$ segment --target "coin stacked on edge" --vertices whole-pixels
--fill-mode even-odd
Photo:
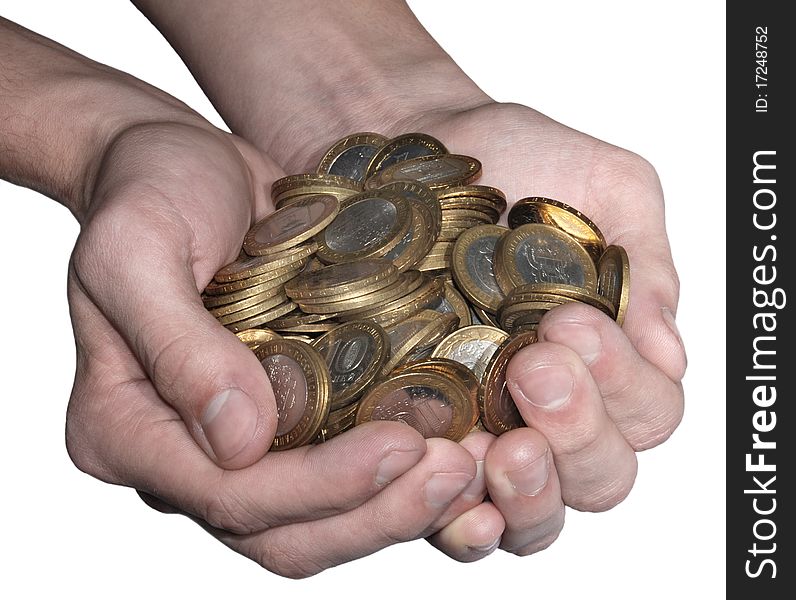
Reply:
[[[373,420],[401,420],[428,437],[444,437],[458,441],[476,428],[497,434],[524,425],[505,385],[506,366],[517,351],[536,341],[536,327],[547,310],[568,302],[588,303],[622,324],[629,296],[629,261],[622,246],[608,246],[596,225],[576,209],[555,200],[532,196],[516,201],[508,215],[508,228],[497,224],[506,207],[506,196],[497,188],[474,184],[481,174],[481,163],[473,157],[450,153],[440,141],[426,134],[410,133],[390,139],[375,133],[358,133],[343,138],[325,152],[315,173],[291,175],[275,181],[270,192],[276,211],[256,223],[245,236],[240,258],[220,270],[201,296],[207,309],[254,351],[271,380],[279,417],[273,449],[286,449],[331,438],[356,425]]]

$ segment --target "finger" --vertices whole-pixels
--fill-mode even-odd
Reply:
[[[475,476],[465,490],[453,501],[445,512],[441,514],[435,522],[431,525],[431,529],[438,530],[444,527],[464,512],[480,504],[484,499],[487,492],[484,474],[484,463],[487,451],[489,447],[495,439],[494,435],[488,432],[476,431],[470,433],[460,442],[461,446],[469,452],[475,462],[476,467]]]
[[[522,349],[511,360],[507,369],[507,385],[525,422],[544,436],[550,445],[561,485],[562,496],[566,504],[580,510],[598,511],[611,508],[627,496],[634,482],[637,467],[635,454],[606,412],[599,390],[583,362],[577,354],[565,346],[549,342],[539,342]]]
[[[485,557],[494,552],[500,544],[505,525],[504,517],[492,502],[482,502],[458,516],[439,531],[428,538],[429,542],[438,549],[455,560],[462,562],[472,562]]]
[[[563,527],[565,511],[555,464],[551,457],[551,452],[546,440],[539,432],[529,428],[521,428],[502,434],[488,450],[486,465],[486,475],[490,497],[505,519],[505,528],[500,546],[503,549],[519,555],[528,555],[544,549],[555,541]]]
[[[547,313],[540,323],[537,331],[540,340],[562,344],[577,353],[587,366],[603,398],[607,413],[634,450],[641,450],[655,446],[668,438],[680,423],[683,413],[683,390],[679,381],[674,381],[639,353],[618,325],[599,311],[577,303],[569,303]]]
[[[97,184],[98,208],[77,244],[72,263],[77,283],[125,339],[164,400],[177,410],[198,444],[219,464],[232,469],[247,466],[262,456],[270,446],[276,427],[275,401],[266,375],[253,355],[203,309],[196,286],[203,287],[217,268],[237,254],[240,238],[250,223],[250,177],[240,155],[231,143],[222,143],[209,134],[200,134],[199,142],[179,128],[165,141],[161,132],[140,134],[152,149],[149,161],[125,160],[129,144],[113,149],[107,160],[133,164]],[[203,169],[172,155],[176,146],[188,154],[197,152],[197,143],[203,156],[211,155]]]
[[[370,554],[395,543],[416,539],[425,535],[433,522],[467,486],[475,475],[474,461],[467,451],[457,444],[440,438],[427,439],[427,452],[419,463],[376,496],[361,506],[344,514],[317,521],[285,526],[249,536],[234,536],[220,532],[213,532],[222,541],[243,554],[252,558],[266,568],[284,576],[296,578],[310,576],[330,567]]]
[[[630,294],[627,314],[623,327],[640,354],[677,382],[681,379],[686,367],[685,350],[675,320],[679,295],[679,280],[672,258],[665,226],[663,191],[656,171],[648,162],[629,152],[617,150],[614,160],[608,161],[598,172],[593,183],[601,192],[600,197],[606,210],[601,212],[601,222],[609,232],[617,232],[607,241],[624,246],[627,251],[630,264]]]
[[[103,320],[94,306],[73,301],[73,315],[79,322],[95,324],[75,330],[78,341],[78,369],[67,421],[67,448],[77,467],[105,481],[131,486],[214,525],[243,534],[273,526],[335,515],[360,505],[419,461],[425,450],[425,440],[412,428],[395,422],[370,422],[326,443],[268,455],[250,467],[229,472],[218,467],[196,446],[175,411],[163,403],[127,351],[120,336],[108,324],[96,325]]]

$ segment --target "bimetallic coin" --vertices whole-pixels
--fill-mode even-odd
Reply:
[[[439,200],[442,205],[455,206],[482,206],[489,207],[501,215],[506,209],[506,195],[500,190],[491,186],[479,185],[468,185],[466,186],[457,186],[451,187],[438,191]]]
[[[479,382],[483,381],[484,374],[493,355],[509,335],[501,329],[485,325],[474,325],[469,327],[464,327],[450,334],[439,343],[430,356],[437,358],[444,358],[456,361],[468,367],[475,375]]]
[[[322,158],[317,169],[318,174],[331,174],[345,177],[361,183],[364,179],[366,170],[370,162],[378,150],[388,142],[388,138],[375,133],[366,132],[349,135],[334,143],[326,152]]]
[[[463,386],[470,401],[471,409],[471,421],[474,425],[479,419],[478,397],[481,385],[473,372],[467,367],[459,362],[444,358],[434,357],[403,363],[393,371],[393,376],[411,372],[436,372]]]
[[[394,181],[377,188],[390,191],[394,191],[407,198],[421,203],[427,206],[431,213],[433,221],[431,232],[433,237],[438,236],[442,220],[441,206],[436,192],[419,182],[411,181]]]
[[[316,299],[322,302],[328,301],[322,299],[346,297],[350,294],[359,295],[380,289],[397,281],[400,275],[398,270],[390,260],[379,258],[371,258],[348,263],[342,263],[325,266],[317,270],[301,273],[285,285],[286,293],[293,299]]]
[[[281,317],[297,308],[296,304],[291,302],[287,302],[253,316],[244,320],[231,323],[224,325],[233,332],[238,332],[262,325],[280,317]]]
[[[560,201],[542,197],[529,197],[518,200],[510,211],[507,218],[509,226],[513,229],[528,223],[542,223],[557,227],[571,236],[585,248],[595,262],[599,260],[606,247],[605,238],[597,226],[580,211]]]
[[[245,297],[281,286],[301,272],[304,266],[304,261],[300,261],[288,268],[269,271],[246,279],[222,283],[211,281],[204,290],[205,297],[203,299],[207,307],[208,302],[214,305],[218,305],[215,300],[209,297],[213,296],[225,296],[225,304],[239,299],[243,290],[254,291],[250,289],[257,285],[259,292],[246,293]]]
[[[254,315],[286,301],[286,296],[282,293],[273,294],[268,291],[228,304],[207,309],[217,319],[228,316],[232,317],[248,309],[254,309],[258,308],[261,310],[254,310]],[[234,320],[243,320],[241,318]]]
[[[616,322],[622,327],[629,302],[630,284],[630,268],[628,255],[624,248],[618,245],[610,245],[604,252],[598,263],[598,277],[597,290],[598,294],[610,300],[616,311]]]
[[[457,290],[452,282],[446,280],[444,284],[444,296],[438,305],[434,307],[434,310],[441,313],[455,313],[459,318],[459,327],[465,327],[472,324],[472,314],[466,301]]]
[[[405,271],[415,266],[422,258],[426,256],[435,242],[435,238],[432,234],[433,220],[430,209],[426,205],[410,199],[412,215],[412,224],[408,232],[398,245],[384,255],[384,258],[391,260],[400,271]]]
[[[458,287],[471,302],[480,308],[495,313],[505,296],[495,277],[494,266],[495,248],[500,238],[510,230],[497,225],[482,225],[468,230],[460,235],[454,246],[451,265],[454,279]]]
[[[279,338],[280,336],[269,329],[261,328],[255,328],[237,332],[236,335],[239,339],[248,346],[250,350],[254,350],[264,343]]]
[[[463,439],[472,427],[471,403],[463,386],[441,374],[433,372],[409,372],[391,378],[371,388],[360,402],[356,415],[356,424],[377,420],[401,421],[413,427],[426,438],[443,437],[456,441]]]
[[[434,346],[434,342],[450,332],[458,323],[458,317],[454,314],[441,315],[434,310],[422,310],[417,315],[393,325],[385,329],[390,340],[391,348],[390,358],[386,361],[381,371],[381,376],[386,376],[399,364],[421,346]]]
[[[305,343],[293,340],[277,339],[262,344],[255,351],[271,383],[277,407],[278,420],[275,438],[272,445],[272,450],[282,450],[300,446],[315,438],[329,414],[330,385],[328,368],[317,350]]]
[[[315,341],[313,345],[324,359],[329,370],[332,388],[331,397],[331,410],[336,410],[353,403],[378,374],[390,355],[390,339],[379,325],[367,322],[350,322],[336,327]]]
[[[358,405],[353,403],[346,407],[330,412],[324,425],[313,443],[320,443],[325,442],[355,426],[356,412]]]
[[[272,254],[295,246],[317,234],[333,221],[338,213],[340,205],[337,199],[330,195],[310,196],[268,215],[253,226],[245,236],[243,246],[247,254],[254,255]]]
[[[246,320],[256,315],[264,313],[277,306],[287,302],[287,296],[283,294],[265,299],[257,303],[231,313],[217,314],[223,311],[226,307],[220,307],[211,311],[222,326]]]
[[[276,180],[271,186],[271,197],[276,205],[295,195],[303,195],[315,193],[326,193],[332,190],[355,193],[361,190],[361,184],[346,177],[334,175],[326,175],[309,173],[305,174],[290,175]]]
[[[435,156],[423,156],[403,161],[383,169],[376,175],[365,181],[365,189],[374,189],[397,180],[407,180],[420,182],[434,190],[448,187],[465,185],[477,179],[481,173],[481,163],[476,159],[469,156],[450,154]]]
[[[595,264],[586,250],[572,237],[553,226],[542,224],[527,224],[509,231],[500,238],[495,248],[494,263],[496,280],[502,291],[507,294],[517,286],[530,283],[566,284],[596,292],[597,274]]]
[[[438,140],[430,136],[420,133],[409,133],[397,137],[390,140],[377,151],[367,168],[365,176],[366,180],[382,170],[394,164],[414,158],[423,156],[447,154],[448,152],[444,145]]]
[[[355,195],[343,202],[338,216],[316,237],[319,246],[316,257],[327,264],[345,262],[366,258],[383,256],[398,244],[411,227],[411,207],[407,200],[395,192],[382,190],[376,190]]]
[[[479,398],[479,406],[481,413],[481,421],[488,431],[496,435],[525,425],[506,385],[506,369],[511,358],[521,349],[537,341],[537,337],[535,331],[514,333],[502,343],[491,359],[483,375],[483,384]]]
[[[327,302],[318,302],[307,300],[297,302],[303,311],[325,314],[336,313],[339,320],[359,320],[351,317],[364,311],[369,311],[375,307],[379,308],[410,293],[422,285],[423,279],[418,271],[409,271],[400,275],[399,279],[390,285],[371,293],[340,298],[335,296]]]
[[[220,283],[242,280],[271,271],[278,269],[287,269],[309,258],[317,249],[317,244],[311,244],[298,246],[297,250],[277,259],[272,256],[248,256],[240,257],[235,261],[221,268],[214,276],[214,280]]]

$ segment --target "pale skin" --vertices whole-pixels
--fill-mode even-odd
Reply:
[[[553,543],[563,526],[565,505],[583,511],[609,510],[633,488],[637,452],[666,441],[682,418],[685,352],[674,323],[679,287],[665,231],[662,192],[654,169],[640,157],[565,127],[529,108],[495,103],[461,72],[400,2],[327,2],[321,14],[308,2],[136,1],[137,5],[176,47],[235,135],[220,132],[176,100],[142,82],[92,62],[14,25],[0,21],[0,91],[13,90],[0,105],[0,134],[13,151],[0,155],[0,176],[44,192],[68,206],[83,226],[70,266],[69,296],[78,350],[77,374],[67,417],[67,446],[77,466],[100,479],[137,488],[149,505],[190,515],[224,543],[280,575],[302,577],[370,553],[392,543],[423,537],[456,560],[474,561],[499,548],[525,556]],[[569,305],[550,311],[539,326],[540,342],[521,351],[510,364],[507,381],[527,426],[498,437],[474,433],[461,443],[422,439],[414,430],[396,423],[372,423],[323,444],[279,453],[267,452],[277,423],[269,380],[253,355],[204,310],[198,295],[217,269],[233,259],[252,220],[272,210],[266,190],[282,174],[311,171],[324,147],[357,130],[389,135],[418,130],[440,138],[451,151],[477,156],[484,164],[485,182],[504,190],[510,200],[539,194],[569,202],[598,223],[609,242],[624,245],[631,258],[633,285],[624,329],[589,306]],[[69,115],[62,120],[40,119],[44,113]]]

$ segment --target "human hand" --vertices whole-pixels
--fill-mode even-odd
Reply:
[[[570,129],[529,108],[493,102],[454,63],[420,25],[404,2],[336,2],[332,11],[314,11],[311,2],[293,2],[288,9],[274,2],[248,3],[245,11],[230,11],[215,1],[188,23],[179,3],[135,2],[175,46],[231,128],[268,153],[289,173],[313,170],[324,145],[354,131],[375,131],[390,136],[414,130],[439,138],[453,152],[472,155],[483,162],[483,183],[501,188],[512,201],[528,195],[549,196],[576,207],[597,223],[609,242],[625,246],[631,260],[631,298],[623,329],[588,307],[572,304],[550,311],[539,325],[540,342],[520,352],[510,364],[509,386],[528,426],[494,440],[479,434],[473,457],[483,466],[491,500],[460,515],[431,539],[434,544],[461,561],[484,557],[498,540],[505,550],[528,555],[552,542],[562,527],[565,504],[581,510],[605,510],[623,499],[632,486],[636,468],[635,452],[665,441],[680,421],[685,352],[673,321],[679,292],[664,225],[662,192],[654,169],[640,157]],[[543,406],[542,390],[553,391],[553,374],[563,372],[569,399]],[[299,17],[305,25],[300,36],[293,27]],[[261,81],[279,82],[265,89]]]
[[[686,365],[685,351],[674,321],[679,291],[665,230],[662,191],[654,169],[642,158],[568,128],[524,106],[487,103],[472,109],[420,117],[414,127],[442,139],[451,151],[479,157],[483,165],[483,182],[501,188],[512,201],[529,194],[560,199],[585,213],[600,227],[609,243],[621,244],[628,252],[631,264],[630,303],[623,328],[594,308],[574,302],[549,311],[538,327],[539,342],[520,351],[509,364],[506,382],[528,427],[497,437],[486,454],[485,470],[491,504],[478,507],[478,527],[474,527],[475,513],[465,513],[431,539],[436,546],[460,560],[474,560],[484,555],[471,549],[502,534],[501,548],[521,555],[539,551],[554,541],[564,523],[564,504],[579,510],[600,511],[613,507],[628,495],[636,474],[636,453],[667,440],[682,418],[683,404],[681,381]]]
[[[218,268],[234,259],[251,219],[271,209],[264,191],[282,172],[241,140],[209,128],[171,122],[131,126],[115,139],[102,160],[70,267],[69,296],[77,346],[77,373],[67,418],[67,442],[70,455],[79,468],[105,481],[137,488],[151,506],[169,506],[194,518],[221,541],[276,573],[297,578],[375,551],[394,542],[425,536],[434,522],[443,524],[483,497],[483,479],[471,504],[450,503],[472,480],[476,467],[466,449],[446,440],[425,441],[411,428],[397,423],[375,423],[324,444],[270,453],[277,417],[270,383],[254,355],[205,310],[198,295]]]

